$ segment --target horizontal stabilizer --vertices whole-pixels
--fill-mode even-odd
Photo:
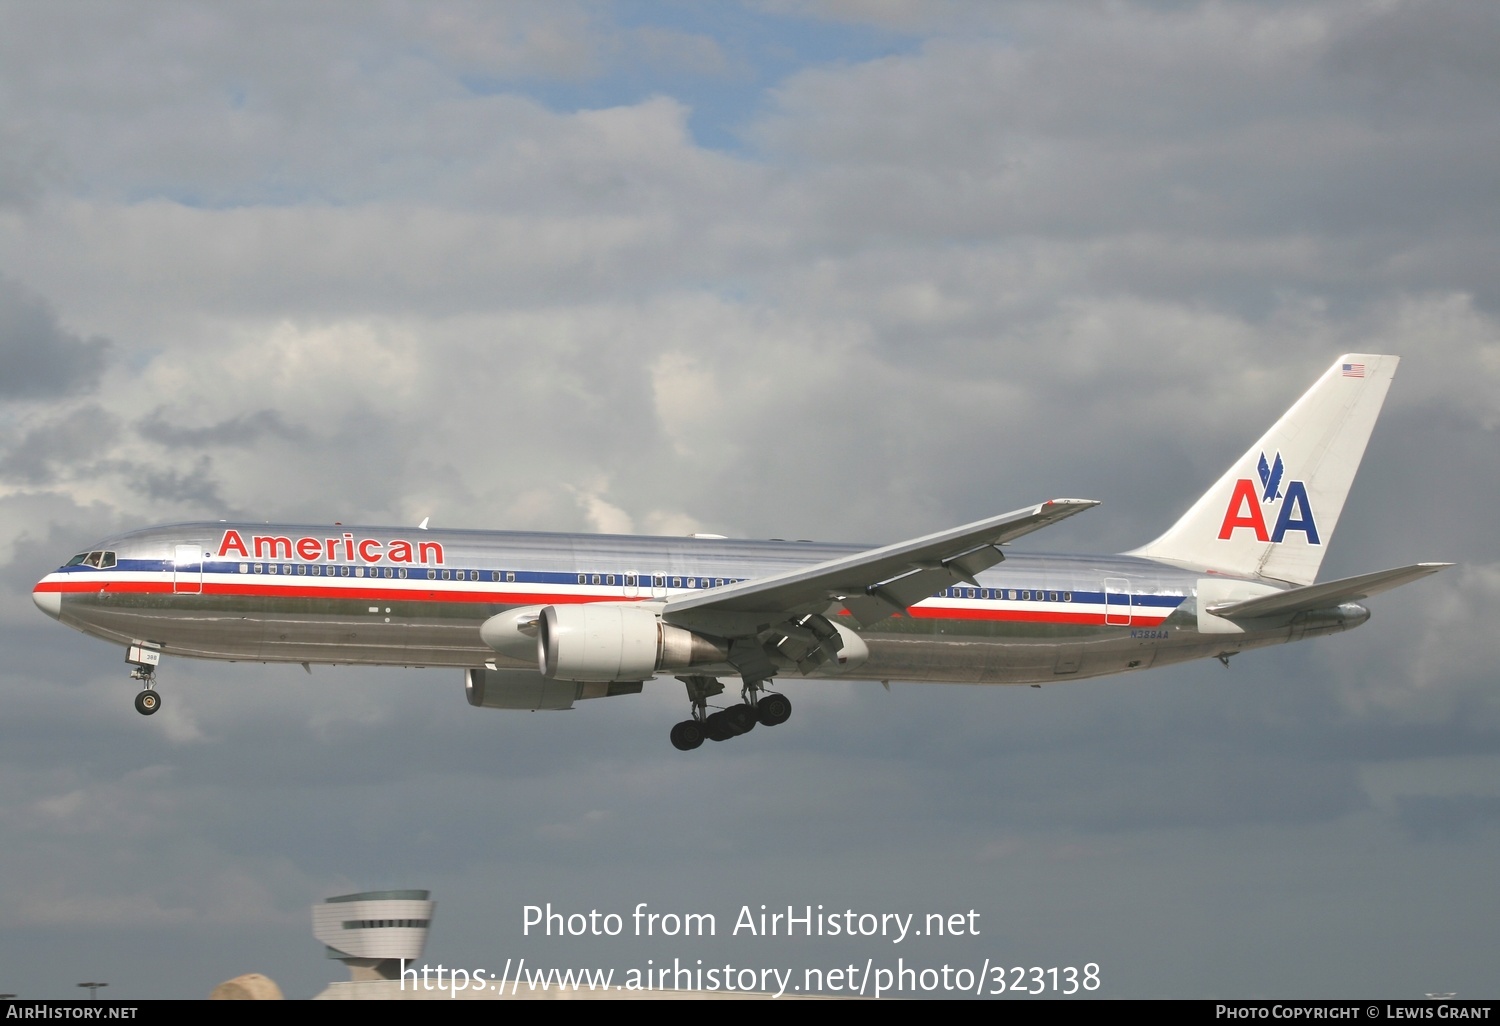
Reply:
[[[1208,611],[1218,617],[1234,619],[1275,616],[1333,607],[1345,602],[1356,601],[1434,573],[1454,564],[1448,563],[1421,563],[1324,583],[1294,588],[1240,601],[1209,606]]]

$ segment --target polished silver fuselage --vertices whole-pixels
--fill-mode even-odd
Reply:
[[[863,546],[800,542],[295,525],[192,523],[138,531],[99,543],[113,566],[72,565],[48,575],[36,587],[37,602],[68,626],[123,645],[147,643],[170,655],[237,661],[536,669],[531,654],[499,653],[480,639],[480,624],[514,607],[592,602],[652,602],[790,570],[862,550]],[[1232,634],[1200,632],[1196,595],[1202,573],[1136,557],[1012,553],[969,586],[957,586],[858,632],[869,653],[860,666],[823,667],[810,676],[981,684],[1031,684],[1159,666],[1348,629],[1369,616],[1355,603],[1258,624]]]

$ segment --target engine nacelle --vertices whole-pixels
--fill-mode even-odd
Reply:
[[[662,622],[653,610],[631,603],[589,603],[574,605],[545,607],[541,612],[537,645],[538,668],[546,678],[580,681],[639,681],[661,670],[676,671],[713,664],[724,664],[729,656],[726,644]]]
[[[474,707],[525,710],[563,710],[571,708],[576,700],[636,693],[642,691],[642,682],[585,682],[570,680],[550,680],[530,670],[467,669],[465,673],[465,692],[467,701]]]

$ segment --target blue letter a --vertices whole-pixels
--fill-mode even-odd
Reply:
[[[1271,542],[1276,543],[1282,542],[1286,531],[1300,531],[1304,533],[1309,544],[1316,545],[1320,543],[1304,482],[1296,480],[1288,483],[1278,518],[1272,533]],[[1294,512],[1300,512],[1300,516],[1294,517]]]

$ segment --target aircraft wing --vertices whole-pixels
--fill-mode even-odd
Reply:
[[[1208,612],[1224,618],[1241,618],[1282,615],[1317,609],[1324,609],[1349,601],[1356,601],[1436,572],[1454,564],[1448,563],[1421,563],[1319,584],[1304,586],[1240,601],[1209,606]]]
[[[834,604],[847,609],[862,627],[904,610],[961,580],[974,584],[976,574],[1004,560],[998,546],[1097,505],[1098,501],[1060,498],[930,535],[830,560],[819,564],[669,600],[662,611],[664,621],[726,638],[744,638],[796,617],[827,612]]]

